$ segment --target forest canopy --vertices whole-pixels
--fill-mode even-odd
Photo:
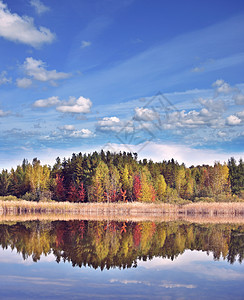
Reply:
[[[12,195],[29,201],[49,200],[79,202],[129,202],[133,201],[146,202],[153,202],[158,201],[172,203],[179,201],[239,201],[244,198],[244,166],[241,158],[238,163],[233,157],[223,164],[217,162],[212,166],[207,165],[186,167],[173,159],[168,161],[156,162],[147,159],[139,160],[137,153],[124,152],[114,153],[108,152],[100,151],[89,154],[73,154],[71,158],[64,158],[62,162],[59,156],[53,166],[44,165],[35,157],[31,163],[24,159],[22,163],[9,171],[4,169],[0,172],[0,196]]]

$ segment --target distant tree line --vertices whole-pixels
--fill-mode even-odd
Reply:
[[[58,201],[83,202],[106,202],[131,201],[150,202],[159,201],[172,203],[180,199],[195,201],[203,200],[214,201],[224,201],[228,198],[235,199],[243,198],[244,192],[244,165],[241,158],[237,164],[235,158],[229,158],[228,163],[221,164],[217,162],[212,166],[207,165],[186,167],[173,159],[168,161],[156,162],[146,159],[138,160],[137,153],[123,152],[115,153],[100,151],[89,154],[73,154],[71,158],[62,160],[58,157],[53,167],[43,164],[35,157],[31,163],[24,159],[22,165],[18,165],[16,169],[2,170],[0,174],[0,196],[12,195],[23,199],[35,201],[52,199]]]

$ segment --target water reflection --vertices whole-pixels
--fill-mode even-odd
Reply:
[[[236,261],[242,263],[244,256],[244,225],[229,225],[225,224],[217,225],[212,224],[208,225],[191,224],[176,222],[161,223],[149,222],[141,222],[137,223],[133,222],[97,221],[58,221],[52,222],[44,221],[31,221],[33,222],[13,223],[0,224],[0,244],[3,249],[11,248],[17,250],[22,256],[24,260],[30,257],[35,262],[39,261],[42,255],[52,254],[57,262],[63,261],[67,261],[71,263],[73,267],[78,266],[89,266],[95,269],[100,268],[101,270],[115,268],[125,269],[126,268],[136,268],[141,262],[149,260],[155,257],[171,259],[172,261],[187,250],[201,250],[211,254],[214,260],[219,260],[221,257],[232,265]]]

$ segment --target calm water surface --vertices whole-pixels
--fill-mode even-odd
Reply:
[[[244,299],[244,268],[242,262],[244,255],[244,225],[203,225],[175,222],[164,223],[144,222],[106,222],[94,221],[44,222],[35,221],[28,222],[0,224],[0,299],[83,299],[87,298],[98,299],[128,299],[132,298],[143,299]]]

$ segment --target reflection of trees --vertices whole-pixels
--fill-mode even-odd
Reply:
[[[232,230],[231,233],[231,237],[229,251],[228,255],[227,256],[229,262],[230,260],[230,263],[234,263],[234,262],[238,256],[238,261],[241,263],[244,258],[244,232],[243,228],[240,228],[240,230]]]
[[[46,222],[32,221],[34,222],[19,223],[7,225],[2,223],[0,226],[0,245],[5,249],[9,247],[17,250],[20,254],[21,252],[24,260],[31,255],[33,261],[38,261],[42,254],[46,255],[52,252],[55,256],[58,263],[62,260],[71,262],[73,266],[90,266],[94,268],[108,269],[116,267],[123,268],[135,267],[138,259],[147,260],[156,256],[159,257],[174,259],[187,249],[196,250],[200,250],[213,253],[214,259],[218,260],[221,256],[231,263],[238,259],[239,263],[243,261],[244,255],[244,226],[234,225],[202,225],[181,223],[177,222],[165,223],[143,222],[136,223],[130,222],[100,221],[78,221]]]

